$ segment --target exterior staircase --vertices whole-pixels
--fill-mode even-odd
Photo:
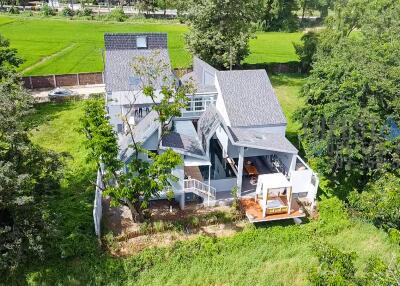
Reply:
[[[189,179],[184,180],[184,192],[191,192],[203,198],[203,199],[207,199],[207,203],[209,206],[210,200],[214,201],[216,197],[216,189],[213,187],[207,184],[196,179],[191,178]]]

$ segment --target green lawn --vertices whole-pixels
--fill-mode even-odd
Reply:
[[[193,241],[180,243],[172,247],[145,250],[138,255],[124,258],[113,258],[100,251],[88,250],[87,245],[79,241],[76,247],[78,251],[77,257],[64,259],[55,257],[44,262],[35,261],[19,275],[14,284],[26,282],[30,285],[308,285],[307,274],[310,267],[316,265],[316,258],[311,248],[314,240],[322,239],[346,251],[354,251],[357,255],[356,266],[363,268],[371,256],[379,256],[388,261],[394,255],[399,255],[399,247],[390,243],[385,233],[366,223],[350,220],[347,227],[329,225],[321,226],[316,220],[299,226],[281,222],[251,227],[231,237],[221,238],[204,237]],[[41,104],[36,107],[36,113],[27,119],[32,128],[31,135],[33,142],[58,152],[67,152],[71,157],[67,160],[66,177],[64,181],[61,194],[55,198],[53,207],[64,218],[61,225],[62,235],[67,236],[72,232],[78,232],[84,234],[94,242],[92,218],[93,187],[89,182],[95,174],[95,167],[85,161],[86,152],[83,145],[84,137],[78,132],[79,120],[83,110],[83,101],[62,104]],[[271,79],[285,114],[288,115],[301,104],[296,94],[304,81],[302,77],[295,75],[271,75]],[[295,134],[298,127],[289,117],[288,129]]]
[[[191,57],[184,45],[184,33],[188,31],[186,26],[181,24],[164,22],[152,23],[142,22],[120,23],[54,19],[14,17],[1,15],[0,20],[0,33],[10,39],[12,46],[18,49],[20,56],[26,60],[19,70],[28,75],[35,75],[101,71],[103,67],[101,54],[104,47],[103,36],[105,32],[167,32],[169,49],[171,59],[173,67],[187,67],[191,65]],[[291,43],[300,40],[301,33],[277,33],[257,33],[257,38],[250,41],[251,55],[244,61],[251,64],[294,61],[298,60]]]

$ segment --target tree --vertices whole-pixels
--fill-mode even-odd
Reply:
[[[265,31],[285,31],[292,32],[298,29],[298,18],[294,11],[298,11],[297,1],[295,0],[266,0],[262,8],[262,23]]]
[[[111,130],[109,124],[105,119],[104,106],[100,106],[96,103],[96,108],[87,107],[89,109],[83,122],[86,122],[85,132],[89,134],[87,146],[91,151],[91,158],[99,157],[105,165],[106,169],[105,189],[102,194],[110,197],[112,206],[125,205],[131,210],[134,221],[141,223],[144,219],[143,211],[148,207],[150,199],[160,195],[160,191],[172,192],[172,185],[177,179],[172,173],[173,169],[182,164],[182,157],[170,149],[163,151],[159,150],[155,153],[142,148],[141,142],[135,142],[135,127],[129,124],[129,115],[133,111],[136,100],[140,93],[150,98],[154,102],[153,109],[158,115],[157,119],[160,125],[159,147],[161,140],[170,132],[170,123],[173,117],[180,117],[182,108],[186,107],[187,101],[186,94],[191,92],[190,86],[180,86],[168,76],[170,72],[169,67],[164,61],[160,59],[159,52],[155,51],[151,56],[143,57],[135,57],[133,67],[133,74],[140,79],[139,91],[131,97],[127,112],[120,117],[128,128],[127,136],[130,136],[132,143],[129,147],[134,149],[134,155],[121,171],[114,167],[124,165],[118,159],[115,135]],[[140,153],[147,155],[150,160],[145,160],[139,157]],[[162,99],[158,101],[159,95],[160,91]]]
[[[96,162],[100,168],[100,163],[106,164],[108,168],[114,172],[118,171],[122,166],[118,159],[118,149],[116,135],[108,121],[103,99],[90,99],[85,102],[84,111],[84,115],[81,120],[82,124],[82,128],[81,130],[85,135],[88,140],[85,141],[86,147],[89,151],[87,160]]]
[[[245,1],[233,0],[229,1],[221,0],[194,0],[192,4],[188,9],[186,18],[190,28],[189,32],[186,36],[186,42],[188,47],[191,52],[215,67],[220,68],[228,68],[232,66],[237,65],[249,54],[249,40],[253,34],[252,22],[257,18],[257,9],[258,5],[257,0]]]
[[[293,43],[296,53],[298,56],[302,64],[302,71],[305,72],[309,72],[311,69],[314,57],[315,54],[317,50],[318,38],[318,33],[316,32],[310,31],[302,35],[301,39],[302,43],[301,44],[297,43]]]
[[[6,271],[14,271],[23,263],[32,258],[44,258],[55,229],[52,219],[52,214],[47,207],[47,197],[54,194],[58,188],[61,175],[62,164],[58,155],[50,151],[46,151],[31,143],[25,128],[24,119],[30,111],[32,103],[32,98],[22,87],[15,69],[23,61],[17,57],[15,49],[10,49],[8,41],[0,36],[0,168],[0,275]]]
[[[306,102],[304,107],[297,112],[296,117],[302,124],[302,134],[304,145],[310,159],[322,173],[330,178],[335,187],[342,188],[346,195],[348,191],[347,186],[361,189],[372,178],[378,177],[387,171],[398,168],[400,161],[399,152],[400,138],[390,136],[390,121],[400,127],[400,88],[398,84],[400,59],[400,34],[398,33],[400,25],[400,2],[376,1],[371,2],[364,0],[365,12],[364,16],[358,23],[360,35],[356,37],[350,35],[347,25],[334,25],[321,34],[312,72],[301,92]]]

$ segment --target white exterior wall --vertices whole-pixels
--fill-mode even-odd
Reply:
[[[110,118],[109,120],[115,132],[117,132],[117,124],[122,124],[121,116],[122,112],[122,106],[114,105],[108,105],[108,113]]]
[[[211,186],[215,188],[216,190],[216,192],[229,191],[236,185],[237,179],[238,178],[225,178],[227,179],[211,180]]]
[[[222,95],[220,87],[217,78],[215,81],[215,85],[218,92],[218,94],[216,102],[216,108],[222,117],[224,121],[227,126],[231,126],[231,125],[227,112]]]
[[[156,131],[147,139],[143,145],[144,148],[148,150],[157,150],[158,144],[158,131]]]
[[[216,131],[216,135],[222,147],[223,153],[223,157],[227,157],[228,152],[228,148],[229,144],[230,144],[228,135],[222,127],[223,126],[219,126]]]
[[[281,135],[285,136],[286,129],[286,125],[277,125],[275,126],[271,126],[253,127],[241,127],[247,130],[249,130],[256,131],[262,134],[263,133],[272,133],[283,134]]]

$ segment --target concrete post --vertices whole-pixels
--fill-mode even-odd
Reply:
[[[238,169],[237,183],[238,191],[238,195],[239,199],[241,197],[242,187],[243,166],[244,164],[244,147],[240,147],[239,152]]]

